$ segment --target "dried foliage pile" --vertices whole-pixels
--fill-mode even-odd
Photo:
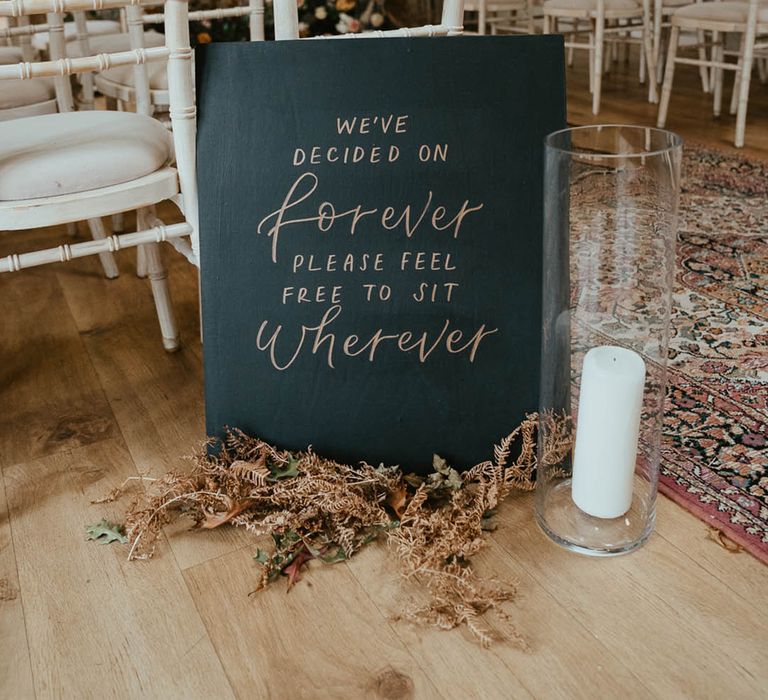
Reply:
[[[196,456],[190,473],[172,472],[159,479],[138,478],[150,485],[129,507],[124,528],[130,545],[129,559],[151,557],[162,526],[181,516],[190,517],[198,528],[211,529],[227,524],[243,527],[255,535],[270,535],[274,544],[270,552],[258,550],[254,558],[262,565],[258,591],[282,575],[288,576],[288,589],[298,581],[307,562],[314,559],[332,564],[349,558],[365,544],[384,537],[397,553],[404,579],[420,584],[424,600],[403,610],[401,617],[447,630],[465,624],[483,646],[490,644],[494,636],[481,617],[490,611],[509,621],[500,605],[514,597],[514,586],[476,575],[470,559],[483,545],[486,531],[494,529],[492,518],[499,503],[513,490],[531,490],[536,467],[536,415],[531,415],[495,448],[494,458],[460,474],[436,455],[430,476],[403,475],[398,467],[349,466],[325,459],[311,451],[292,454],[237,431],[230,432],[218,456],[203,452]],[[546,460],[556,464],[570,448],[570,426],[553,420],[547,435]],[[126,484],[108,495],[102,502],[118,498]],[[509,625],[507,638],[525,644]],[[520,448],[516,460],[510,456],[513,446]]]

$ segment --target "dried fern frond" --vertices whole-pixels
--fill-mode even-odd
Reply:
[[[125,527],[130,546],[129,559],[150,557],[164,525],[179,517],[190,517],[196,527],[210,529],[227,524],[245,528],[256,536],[270,535],[274,546],[271,552],[257,551],[255,558],[263,567],[255,589],[260,590],[282,575],[287,576],[289,588],[299,580],[303,567],[314,558],[331,564],[351,557],[368,542],[384,536],[398,557],[404,585],[418,584],[423,600],[405,608],[400,617],[445,630],[463,626],[485,647],[498,636],[485,619],[491,612],[507,628],[502,636],[522,647],[526,646],[501,606],[515,597],[515,586],[477,575],[470,561],[485,544],[491,516],[504,498],[513,490],[531,490],[536,469],[536,436],[538,417],[532,414],[494,448],[494,461],[482,462],[461,475],[436,455],[434,462],[435,473],[426,478],[403,474],[397,467],[342,464],[308,451],[295,454],[235,430],[229,431],[217,455],[204,451],[195,456],[189,473],[173,472],[147,483],[147,491],[138,495],[127,511]],[[571,448],[570,423],[554,415],[546,417],[546,444],[542,446],[545,461],[561,459]],[[518,457],[512,461],[512,452],[519,447]]]

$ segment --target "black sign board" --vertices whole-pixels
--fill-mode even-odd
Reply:
[[[308,447],[339,460],[399,464],[409,470],[430,471],[434,452],[461,469],[489,457],[494,443],[537,406],[541,323],[542,142],[545,135],[566,125],[562,39],[548,36],[316,41],[215,44],[198,49],[198,155],[207,432],[218,437],[228,425],[294,450]]]

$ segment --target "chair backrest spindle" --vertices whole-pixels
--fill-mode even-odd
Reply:
[[[295,0],[274,0],[273,4],[275,40],[290,40],[299,38],[298,19],[297,9]]]
[[[50,12],[47,15],[47,22],[49,26],[49,53],[52,61],[66,62],[66,42],[64,32],[62,13]],[[71,85],[68,75],[62,70],[62,74],[54,77],[55,91],[59,112],[67,112],[74,111],[74,103]]]
[[[443,5],[441,19],[441,24],[448,27],[455,28],[463,27],[464,5],[464,0],[443,0]]]
[[[136,111],[135,112],[151,116],[153,112],[150,93],[150,84],[148,71],[146,63],[138,63],[133,67]],[[125,11],[131,50],[141,49],[145,48],[144,35],[144,24],[142,18],[142,9],[138,6],[128,6]]]
[[[190,47],[188,9],[187,0],[166,0],[164,9],[166,46],[169,51],[168,72],[168,82],[170,110],[178,174],[183,201],[183,209],[186,219],[192,226],[191,244],[195,259],[199,260],[198,203],[197,194],[196,163],[196,111],[191,64],[193,51]]]
[[[264,0],[249,0],[249,7],[250,11],[249,20],[250,37],[252,41],[262,41],[265,39],[264,22],[265,9]]]

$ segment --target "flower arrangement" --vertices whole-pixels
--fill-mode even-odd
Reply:
[[[411,598],[394,616],[439,629],[466,627],[483,647],[500,637],[523,648],[527,642],[513,627],[503,605],[514,598],[515,585],[478,574],[472,561],[496,526],[497,507],[512,491],[531,491],[537,466],[536,439],[538,415],[530,415],[495,447],[492,460],[484,461],[464,473],[456,472],[444,459],[434,455],[432,473],[426,477],[403,473],[398,467],[341,464],[311,452],[288,452],[236,430],[229,433],[217,456],[203,450],[194,457],[191,471],[173,471],[160,478],[132,477],[94,504],[115,501],[131,483],[147,484],[128,508],[124,523],[113,525],[103,521],[86,529],[91,540],[123,543],[128,550],[128,560],[151,558],[164,525],[184,517],[202,531],[225,526],[244,527],[261,546],[254,553],[254,593],[285,576],[288,590],[300,580],[310,562],[319,565],[347,561],[366,545],[376,541],[387,542],[399,562],[401,576]],[[557,463],[571,448],[571,427],[567,419],[548,415],[546,437],[539,459],[545,464]],[[507,624],[489,626],[488,616]]]
[[[394,29],[397,25],[387,13],[384,4],[384,0],[304,0],[299,6],[299,32],[301,37],[357,33],[365,30],[376,29]]]
[[[370,30],[383,30],[396,28],[401,25],[391,14],[385,6],[385,0],[297,0],[299,20],[299,32],[301,37],[339,35]],[[248,16],[211,21],[205,20],[190,23],[190,36],[193,46],[218,41],[249,41]],[[190,4],[190,10],[203,10],[241,5],[243,0],[194,0]],[[268,39],[274,36],[272,0],[265,0],[265,32]]]

